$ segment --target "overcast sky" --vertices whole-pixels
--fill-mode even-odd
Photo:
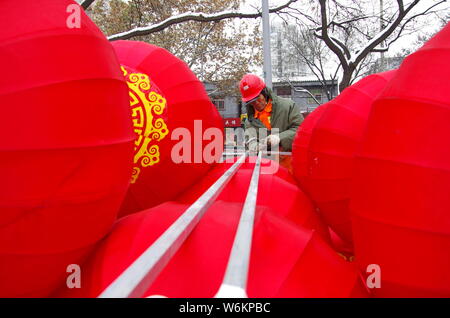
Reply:
[[[405,36],[401,38],[395,43],[391,47],[389,54],[393,55],[398,52],[403,48],[408,47],[411,43],[415,39],[416,35],[411,35],[409,36]],[[420,30],[423,31],[432,33],[439,28],[439,20],[434,19],[430,16],[427,20],[426,25]],[[246,10],[256,7],[261,8],[262,4],[262,0],[242,0],[243,3],[242,8]],[[418,12],[427,8],[430,4],[431,0],[423,0],[413,9]],[[379,0],[372,0],[373,4],[367,10],[379,12]],[[286,3],[286,0],[269,0],[269,6],[272,7]],[[448,14],[450,14],[450,4],[447,3],[440,6],[441,9]],[[271,23],[275,21],[280,21],[282,20],[275,15],[271,15]],[[405,0],[405,6],[412,1],[413,0]],[[393,1],[384,0],[385,5],[386,4]],[[297,5],[302,1],[298,1]]]

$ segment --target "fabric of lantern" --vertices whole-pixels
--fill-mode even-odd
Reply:
[[[381,271],[381,288],[374,289],[375,295],[385,297],[450,297],[450,213],[450,197],[448,193],[450,186],[450,102],[448,74],[450,73],[450,23],[420,49],[406,58],[393,78],[381,95],[374,103],[361,151],[357,156],[350,208],[352,215],[356,260],[364,272],[369,264],[379,264]]]
[[[257,208],[249,269],[248,286],[247,290],[249,297],[367,297],[367,292],[355,265],[345,261],[332,250],[320,237],[317,233],[297,226],[276,215],[267,208]],[[169,297],[214,297],[222,282],[241,212],[243,204],[217,201],[210,207],[194,230],[143,296],[161,295]],[[94,297],[98,295],[150,245],[188,206],[171,202],[159,206],[123,218],[118,222],[110,235],[102,244],[95,255],[84,267],[84,283],[80,289],[62,289],[57,296],[72,297]]]
[[[312,133],[314,128],[326,109],[327,104],[323,104],[310,113],[305,119],[299,127],[297,131],[296,135],[293,141],[292,152],[292,159],[293,175],[304,191],[311,197],[311,193],[308,193],[309,186],[308,161],[308,151]]]
[[[307,151],[307,161],[306,166],[309,182],[307,187],[311,197],[318,207],[326,223],[341,237],[348,242],[352,243],[352,235],[349,209],[350,185],[354,164],[354,156],[360,145],[372,104],[377,96],[396,72],[394,70],[382,73],[369,75],[346,89],[339,95],[331,101],[327,103],[326,108],[314,127],[310,139]]]
[[[130,87],[130,98],[133,111],[135,131],[142,130],[142,122],[146,121],[148,130],[142,137],[149,139],[147,144],[136,142],[135,168],[133,179],[120,213],[122,215],[143,210],[169,200],[173,200],[184,190],[200,179],[211,167],[211,158],[203,158],[203,152],[209,153],[212,145],[219,143],[218,151],[214,152],[214,159],[220,158],[223,147],[223,140],[216,140],[207,133],[210,128],[214,128],[223,135],[223,120],[215,107],[211,102],[203,85],[185,63],[164,49],[147,43],[135,41],[114,41],[112,44],[122,65],[135,73],[148,76],[150,86],[157,91],[158,95],[164,102],[157,105],[152,104],[149,96],[141,96],[133,105],[133,96],[137,96]],[[176,163],[172,157],[174,146],[183,141],[187,141],[189,162]],[[175,131],[180,129],[189,134],[189,140],[182,137],[172,138]],[[143,152],[155,160],[150,164],[140,164]],[[139,113],[137,109],[143,109],[146,97],[149,101],[148,112]],[[147,132],[159,131],[156,139]],[[158,107],[162,108],[158,112],[152,111]],[[164,128],[156,123],[156,118]],[[153,120],[148,118],[150,112]],[[138,176],[135,170],[140,169]]]
[[[325,241],[330,242],[328,228],[323,222],[320,216],[316,211],[311,201],[300,189],[293,178],[286,169],[280,166],[274,161],[267,159],[262,159],[261,166],[261,173],[259,178],[257,202],[257,206],[270,208],[276,214],[296,224],[304,227],[308,229],[314,229],[320,234]],[[241,166],[234,176],[216,199],[224,202],[243,203],[247,195],[248,189],[252,175],[256,157],[249,157]],[[176,201],[182,203],[191,204],[195,202],[214,182],[220,178],[231,165],[231,163],[220,163],[215,166],[205,177],[181,195]],[[274,174],[264,172],[271,172],[273,167]]]
[[[45,297],[58,285],[66,280],[68,265],[81,263],[97,242],[108,233],[114,222],[128,186],[131,173],[134,135],[131,127],[128,100],[128,90],[113,49],[102,33],[74,1],[63,0],[59,1],[49,0],[19,2],[11,0],[1,2],[0,19],[0,59],[3,63],[0,85],[0,179],[2,183],[0,194],[0,297]],[[80,28],[68,28],[69,6],[79,8]]]
[[[353,261],[354,259],[354,251],[353,244],[350,243],[344,240],[338,235],[330,228],[329,229],[329,230],[331,245],[335,251],[336,251],[345,259],[349,261]]]

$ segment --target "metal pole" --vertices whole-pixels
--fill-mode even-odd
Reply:
[[[263,33],[263,46],[264,64],[263,66],[265,83],[267,87],[272,88],[272,64],[271,60],[270,37],[270,28],[269,13],[269,9],[268,0],[262,0],[262,11]]]
[[[380,32],[382,32],[384,28],[383,13],[384,9],[383,0],[380,0]],[[381,67],[381,71],[385,71],[385,56],[384,52],[381,52],[381,62],[380,60]],[[383,49],[384,47],[386,42],[384,40],[382,43]]]
[[[270,151],[261,151],[262,154],[277,155],[291,156],[292,154],[292,152],[288,152]],[[239,152],[223,152],[222,155],[223,157],[234,156],[239,156],[245,154],[245,152],[241,152],[237,151]]]
[[[242,298],[247,297],[246,290],[252,243],[254,221],[257,199],[261,160],[262,153],[259,152],[257,161],[255,165],[247,194],[232,248],[223,281],[215,298]]]
[[[216,198],[234,175],[246,158],[246,153],[234,164],[194,203],[145,251],[114,281],[100,294],[99,298],[114,298],[141,297],[151,285],[198,223],[207,209],[209,208]]]

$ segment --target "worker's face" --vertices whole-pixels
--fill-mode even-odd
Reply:
[[[266,106],[267,105],[267,101],[266,100],[262,94],[260,94],[256,100],[251,103],[250,103],[254,108],[254,109],[258,111],[262,111]]]

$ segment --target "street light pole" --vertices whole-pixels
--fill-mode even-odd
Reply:
[[[271,60],[270,37],[270,28],[269,13],[269,9],[268,0],[262,0],[262,11],[263,33],[263,51],[264,59],[263,63],[264,77],[265,83],[267,87],[272,88],[272,65]]]
[[[382,32],[384,28],[383,13],[384,15],[384,7],[383,0],[380,0],[380,32]],[[383,51],[381,53],[381,62],[380,60],[381,67],[381,71],[385,71],[385,55]],[[386,42],[384,40],[382,43],[383,49],[384,47]]]

